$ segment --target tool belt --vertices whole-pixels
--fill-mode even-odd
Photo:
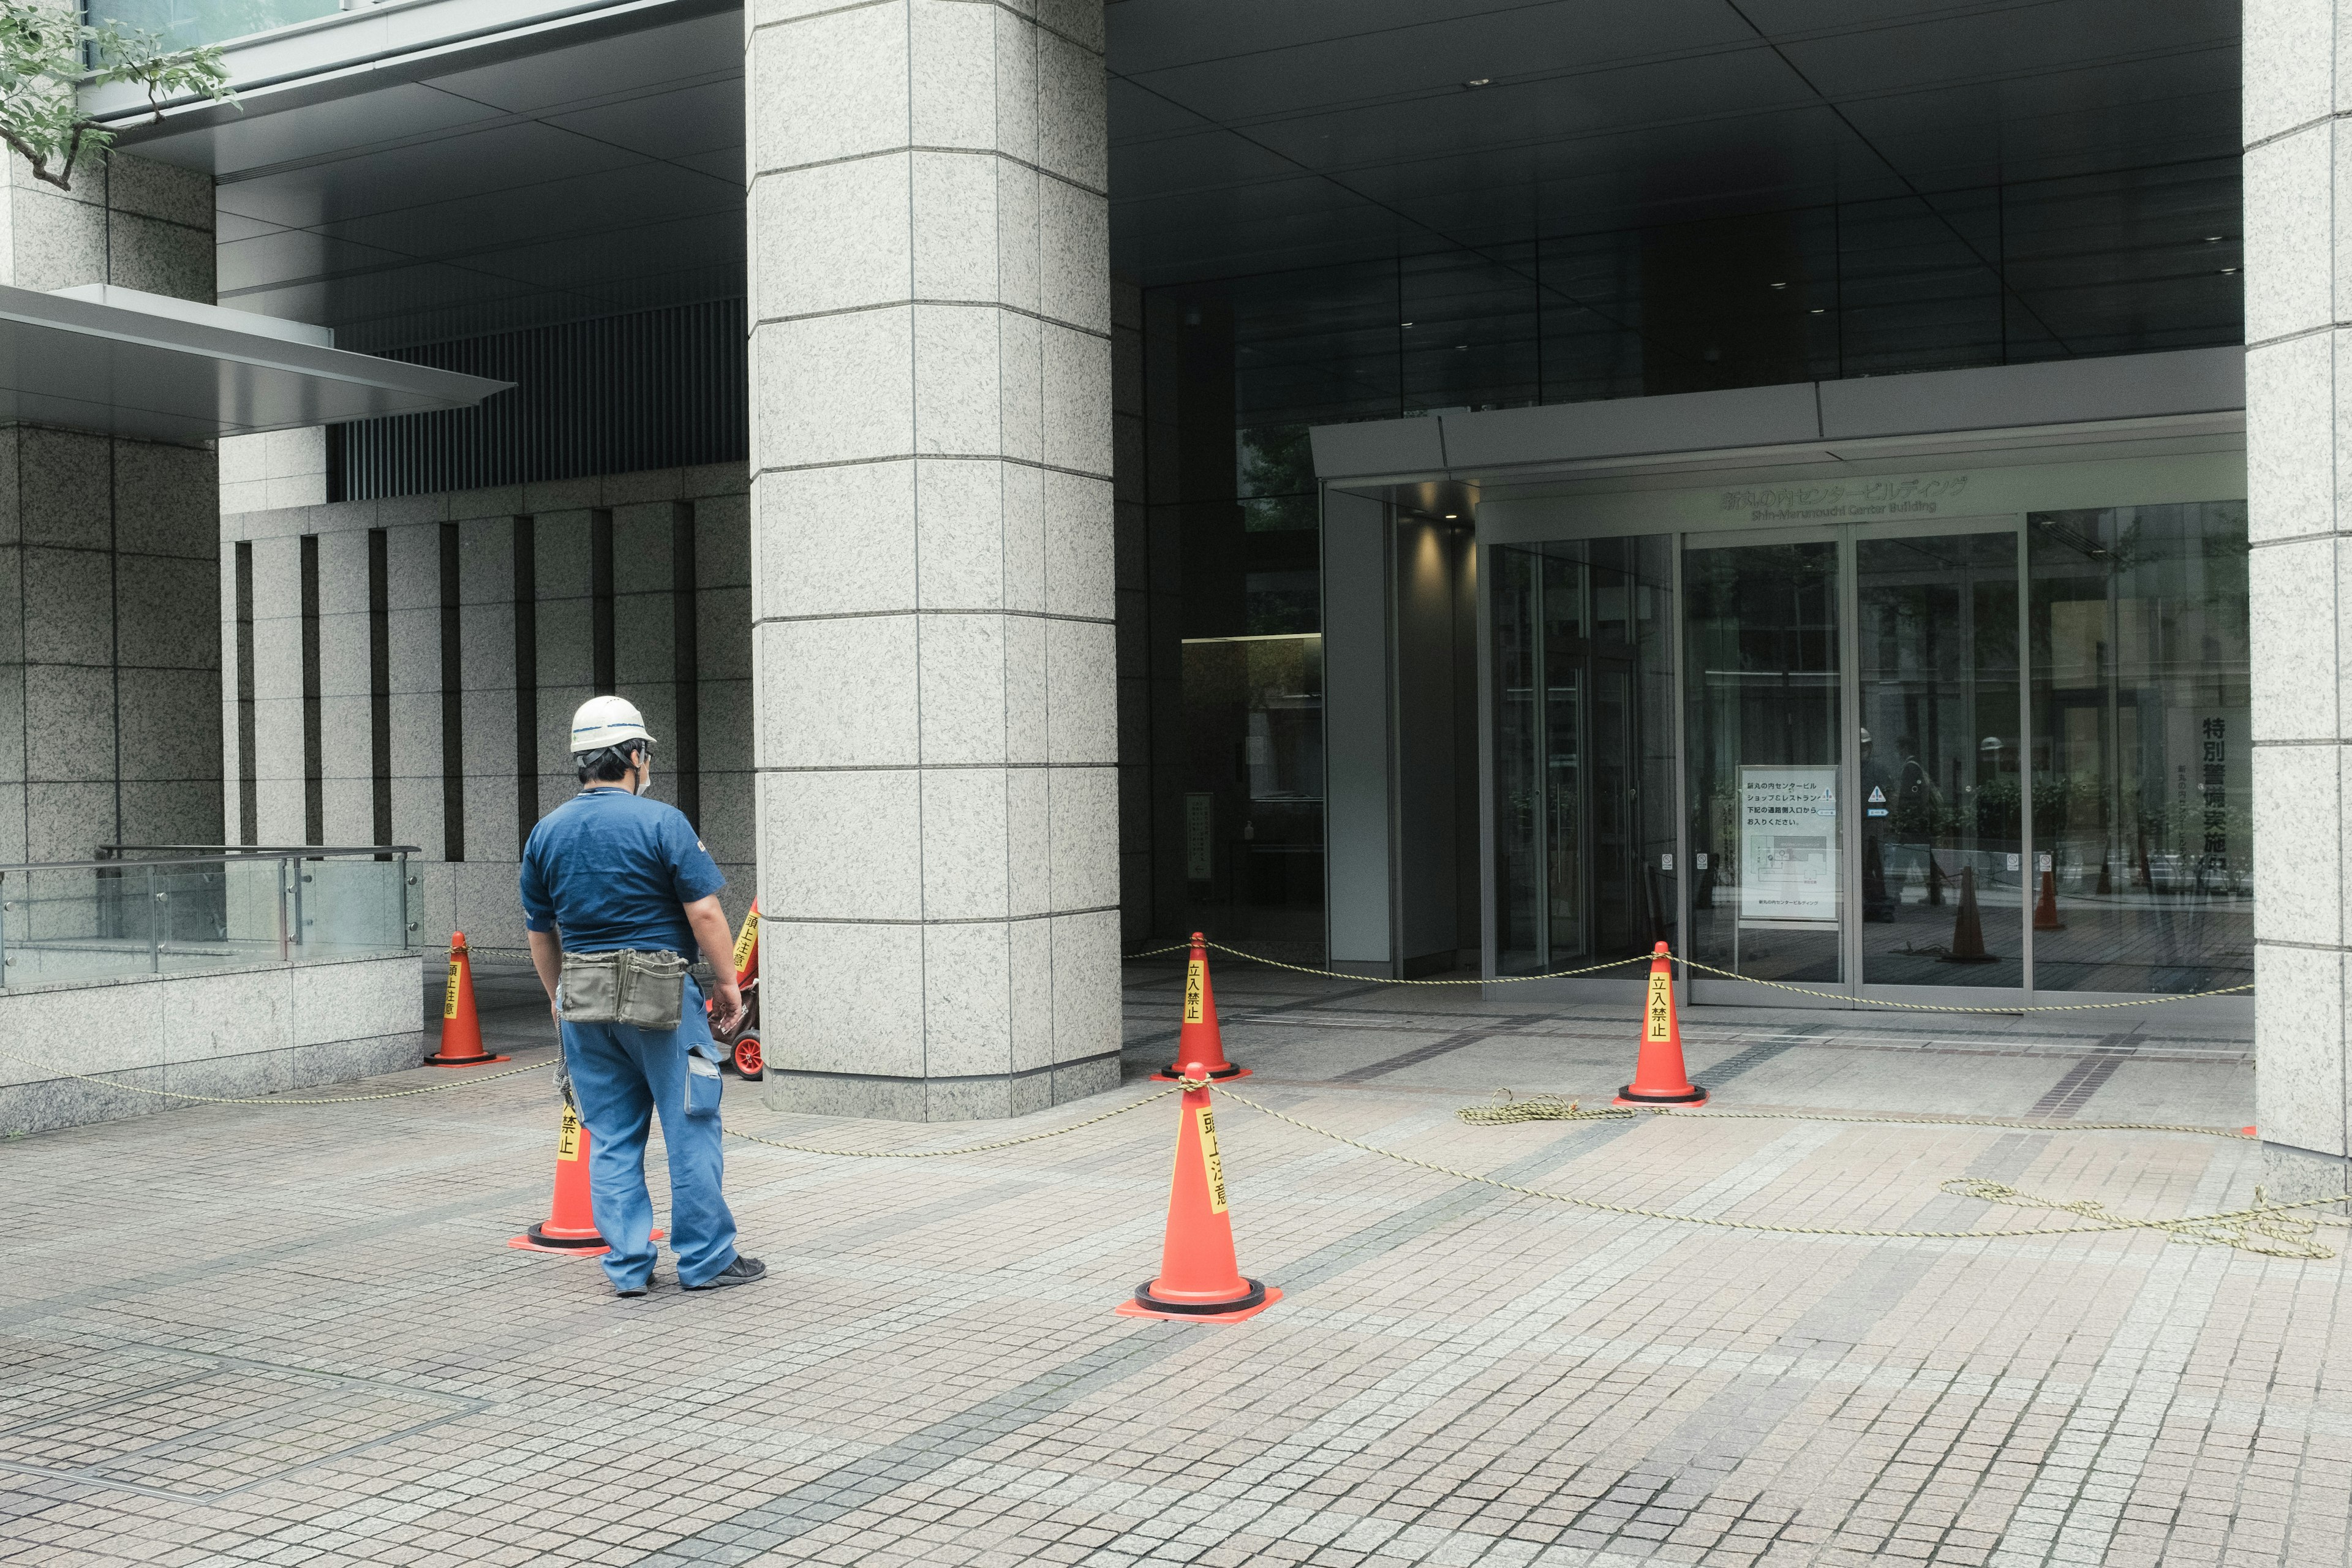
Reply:
[[[619,951],[562,953],[557,1007],[563,1021],[576,1023],[620,1023],[652,1031],[669,1031],[679,1027],[683,1011],[683,987],[689,963],[674,952]]]

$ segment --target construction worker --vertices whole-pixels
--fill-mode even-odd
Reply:
[[[643,1160],[653,1114],[660,1112],[670,1173],[671,1237],[679,1285],[690,1290],[740,1285],[762,1279],[765,1266],[737,1252],[735,1221],[723,1197],[719,1058],[699,990],[686,968],[698,946],[717,979],[716,1016],[723,1033],[740,1018],[744,1004],[734,980],[731,931],[717,894],[725,880],[683,814],[646,797],[655,742],[635,706],[615,696],[597,696],[578,708],[570,743],[582,791],[539,821],[524,848],[520,880],[532,959],[558,1021],[572,1097],[590,1138],[590,1184],[596,1226],[610,1247],[602,1265],[618,1296],[642,1297],[651,1286],[656,1255]]]

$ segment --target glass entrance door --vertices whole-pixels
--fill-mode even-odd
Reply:
[[[2006,523],[1992,531],[1957,534],[1862,534],[1855,542],[1859,945],[1864,985],[2022,987],[2025,983],[2022,693],[2019,636],[2021,578],[2017,530]]]
[[[1693,861],[1691,957],[1720,972],[1851,996],[1858,986],[2021,988],[2024,985],[2029,846],[2024,837],[2020,538],[2013,521],[1929,533],[1914,525],[1846,526],[1835,534],[1686,547],[1684,561],[1688,830]],[[1818,1004],[1820,997],[1748,988],[1698,970],[1693,996],[1722,1002]]]
[[[1543,973],[1642,952],[1663,936],[1694,962],[1689,995],[1708,1004],[1811,1005],[1840,998],[1967,1006],[2031,1002],[2040,992],[2124,995],[2226,989],[2252,982],[2248,554],[2242,502],[2211,502],[1965,520],[1874,522],[1493,546],[1495,964],[1497,974]]]
[[[1840,545],[1815,533],[1812,538],[1685,549],[1684,563],[1685,763],[1693,892],[1689,954],[1696,963],[1740,975],[1832,990],[1845,986],[1846,762]],[[1760,1002],[1771,994],[1698,971],[1693,975],[1693,997]]]
[[[1653,536],[1496,548],[1492,558],[1496,684],[1496,968],[1500,973],[1538,973],[1646,953],[1655,941],[1675,941],[1671,539]]]

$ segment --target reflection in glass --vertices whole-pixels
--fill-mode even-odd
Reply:
[[[159,34],[168,47],[183,48],[238,39],[303,21],[335,14],[342,7],[340,0],[108,0],[104,5],[86,5],[84,10],[92,25],[110,19],[130,31]]]
[[[2037,990],[2163,993],[2214,989],[2251,983],[2252,884],[2246,511],[2242,501],[2032,514],[2027,522],[2031,553],[2035,868],[2033,984]]]
[[[1237,931],[1258,950],[1293,961],[1320,962],[1324,937],[1322,638],[1312,634],[1187,639],[1183,646],[1183,703],[1188,736],[1185,811],[1185,865],[1192,927]]]
[[[1872,984],[2023,986],[2023,963],[2017,535],[2004,532],[1860,541],[1856,544],[1863,979]]]
[[[1685,557],[1690,826],[1694,884],[1691,952],[1698,961],[1760,979],[1834,984],[1843,978],[1839,935],[1842,908],[1838,770],[1841,764],[1836,546],[1824,542],[1689,550]]]
[[[1535,973],[1646,952],[1656,940],[1674,941],[1677,902],[1674,868],[1670,542],[1655,536],[1497,548],[1493,552],[1496,721],[1497,973]]]

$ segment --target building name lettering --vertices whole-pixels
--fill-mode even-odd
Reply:
[[[1965,491],[1970,476],[1961,475],[1930,479],[1885,479],[1839,480],[1808,484],[1730,489],[1721,492],[1719,507],[1723,511],[1746,511],[1749,521],[1837,521],[1867,516],[1933,515]]]

